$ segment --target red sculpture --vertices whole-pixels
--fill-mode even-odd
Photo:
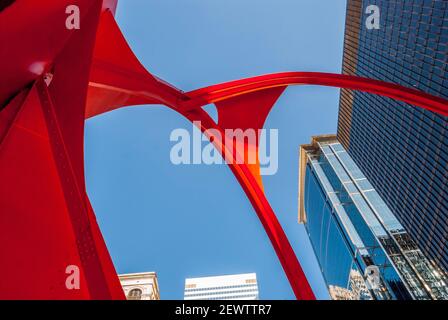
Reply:
[[[0,299],[125,299],[122,290],[86,193],[84,175],[83,152],[84,119],[125,106],[148,104],[163,104],[177,111],[191,121],[200,120],[203,133],[212,127],[225,136],[224,130],[230,128],[262,128],[270,109],[287,86],[295,84],[325,85],[364,91],[389,97],[448,116],[448,101],[416,90],[389,83],[351,76],[324,73],[296,72],[273,74],[235,81],[184,93],[147,72],[129,48],[113,17],[117,0],[10,0],[0,4],[0,68],[2,75],[0,82],[0,238],[2,243],[0,271],[4,276],[0,284]],[[284,232],[265,196],[257,164],[238,164],[234,162],[229,165],[250,200],[270,239],[293,289],[297,299],[314,299],[314,295]],[[69,4],[78,6],[81,14],[81,29],[66,29],[66,8]],[[80,288],[69,289],[66,284],[68,265],[80,266]],[[216,124],[201,107],[213,102],[217,107],[219,120]],[[235,158],[236,154],[217,138],[212,141],[222,154]],[[243,145],[236,152],[258,152],[258,146]]]

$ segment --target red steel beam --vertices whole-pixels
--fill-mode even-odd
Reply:
[[[237,96],[249,93],[268,89],[274,87],[281,87],[293,85],[314,85],[335,87],[355,90],[387,97],[429,110],[448,117],[448,101],[439,97],[425,93],[421,91],[396,84],[362,77],[331,73],[311,72],[285,72],[258,76],[214,85],[185,93],[189,100],[182,104],[182,108],[189,109],[217,102]]]

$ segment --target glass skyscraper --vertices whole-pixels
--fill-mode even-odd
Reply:
[[[385,300],[394,299],[448,299],[447,275],[429,261],[417,247],[415,243],[334,135],[313,137],[311,144],[301,146],[300,153],[299,222],[304,223],[332,299],[366,300],[375,299]]]
[[[386,98],[364,93],[342,90],[341,94],[337,137],[381,197],[425,255],[443,269],[448,270],[448,118]],[[448,99],[448,0],[348,0],[344,49],[343,73],[393,82]],[[380,29],[370,29],[366,28],[366,20],[369,15],[366,11],[368,5],[377,5],[380,10]]]

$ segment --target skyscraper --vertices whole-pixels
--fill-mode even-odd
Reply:
[[[119,275],[119,279],[124,291],[127,300],[160,300],[160,295],[158,283],[157,276],[155,272],[144,272],[140,273],[135,273],[123,274]]]
[[[417,247],[415,243],[343,147],[333,135],[313,137],[311,144],[301,146],[300,152],[299,215],[299,222],[304,223],[331,296],[335,299],[348,299],[352,300],[365,299],[448,299],[448,287],[447,276],[427,259]]]
[[[258,286],[255,272],[247,274],[240,274],[220,276],[193,278],[186,279],[185,284],[184,300],[258,300]]]
[[[381,197],[425,255],[447,271],[448,267],[448,118],[389,99],[365,93],[341,90],[339,119],[337,136],[339,140]],[[393,82],[448,99],[448,1],[442,0],[348,0],[344,49],[343,73]],[[379,29],[366,28],[366,20],[370,13],[366,11],[368,5],[375,5],[380,9]]]

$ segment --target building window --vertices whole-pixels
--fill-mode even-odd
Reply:
[[[129,300],[141,300],[142,294],[142,290],[140,289],[133,289],[129,291],[127,298]]]

